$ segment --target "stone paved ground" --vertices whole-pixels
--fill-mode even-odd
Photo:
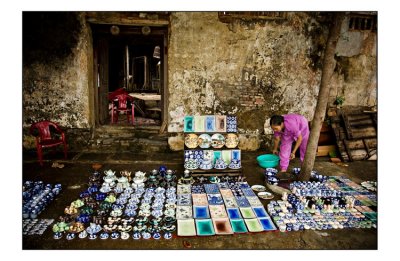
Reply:
[[[22,249],[185,249],[184,243],[190,243],[190,249],[307,249],[377,249],[377,229],[352,229],[315,231],[311,230],[285,233],[278,232],[256,233],[237,235],[205,237],[177,237],[170,240],[116,240],[103,240],[75,239],[69,242],[65,239],[53,240],[50,228],[41,236],[23,236],[22,243]],[[111,169],[118,171],[123,170],[135,171],[140,170],[148,171],[158,167],[162,164],[181,173],[183,169],[183,156],[181,152],[177,153],[137,155],[122,153],[107,153],[103,154],[93,153],[71,153],[68,160],[58,160],[66,166],[61,169],[51,167],[52,160],[56,159],[60,155],[48,155],[45,167],[39,167],[34,154],[24,155],[22,180],[42,180],[49,183],[60,183],[64,186],[62,193],[40,214],[39,218],[56,218],[62,214],[65,207],[78,197],[80,192],[87,187],[88,178],[92,171],[91,164],[97,162],[104,164],[102,170]],[[315,169],[326,175],[343,175],[358,183],[365,180],[377,180],[377,161],[352,162],[343,167],[329,162],[327,158],[317,158]],[[243,173],[247,178],[250,185],[263,184],[263,169],[258,166],[255,159],[259,152],[243,152]],[[299,161],[294,159],[289,168],[299,166]],[[266,205],[269,201],[262,201]]]

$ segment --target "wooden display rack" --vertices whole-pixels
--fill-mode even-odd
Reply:
[[[228,169],[230,168],[222,169],[217,169],[213,168],[207,170],[199,169],[189,170],[192,174],[192,176],[241,176],[242,174],[242,168],[238,169]],[[217,133],[224,135],[229,134],[225,131],[221,131],[209,132],[203,131],[205,132],[199,132],[191,131],[189,132],[184,132],[184,136],[189,135],[187,134],[193,133],[197,135],[203,134],[207,134],[211,135]],[[199,148],[195,149],[191,148],[188,148],[185,144],[184,146],[184,151],[189,150],[204,150],[206,149]],[[238,149],[236,145],[236,148],[225,148],[228,150]],[[237,132],[228,132],[233,133],[237,135]],[[212,148],[209,149],[213,150]],[[225,124],[226,127],[226,122]],[[225,120],[226,121],[226,117]]]
[[[216,169],[204,170],[200,169],[190,170],[192,174],[192,176],[241,176],[242,174],[242,168],[240,169],[230,169],[226,168],[228,169]]]

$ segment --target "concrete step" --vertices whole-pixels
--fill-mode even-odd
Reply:
[[[168,134],[158,134],[158,129],[151,126],[141,128],[137,128],[134,126],[122,126],[106,125],[98,128],[94,131],[93,137],[89,142],[87,149],[87,151],[96,152],[104,151],[109,152],[135,152],[133,153],[143,152],[147,153],[152,152],[166,152],[170,151],[168,144]]]

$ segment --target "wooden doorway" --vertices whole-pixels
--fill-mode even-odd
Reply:
[[[130,123],[122,121],[128,117],[121,117],[117,123],[111,123],[111,102],[108,98],[110,93],[122,88],[134,97],[135,115],[135,126],[164,126],[167,119],[166,101],[167,103],[167,45],[168,27],[128,26],[119,26],[92,24],[94,55],[95,95],[96,125],[107,125],[112,124],[125,125]]]

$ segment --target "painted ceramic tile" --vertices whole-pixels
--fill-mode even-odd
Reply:
[[[246,182],[237,182],[237,186],[238,184],[240,189],[251,188],[251,186]]]
[[[194,154],[193,156],[195,160],[198,164],[199,166],[203,160],[203,158],[204,152],[201,150],[194,150],[194,152],[193,150]]]
[[[214,229],[216,234],[218,235],[229,234],[233,234],[233,231],[228,218],[213,218]]]
[[[225,189],[229,189],[229,184],[226,182],[221,182],[219,183],[218,184],[218,185],[220,189],[220,190]]]
[[[204,184],[204,187],[207,194],[219,194],[219,188],[217,184]]]
[[[193,206],[177,206],[176,211],[176,219],[189,219],[193,218],[192,207]]]
[[[251,207],[241,207],[240,210],[241,213],[243,218],[245,219],[256,218],[256,216]]]
[[[237,203],[239,207],[249,207],[251,206],[249,202],[246,197],[242,196],[238,197],[235,197]]]
[[[255,214],[258,218],[265,218],[269,217],[269,216],[266,211],[264,207],[253,207],[253,210]]]
[[[213,159],[213,163],[214,165],[217,159],[221,159],[222,157],[222,152],[217,150],[214,150],[213,152],[214,154]]]
[[[209,209],[208,211],[208,206],[193,206],[193,217],[197,219],[203,219],[210,218]]]
[[[189,160],[190,159],[194,159],[194,151],[192,150],[185,150],[184,153],[184,160],[185,162]]]
[[[210,116],[206,116],[205,125],[206,123],[205,128],[205,132],[215,132],[216,128],[215,124],[216,124],[215,116],[213,115],[208,115]]]
[[[243,188],[242,191],[244,195],[244,196],[249,197],[257,197],[257,196],[251,188]]]
[[[194,131],[197,132],[205,132],[205,116],[199,115],[195,116],[194,117],[195,124],[194,128]]]
[[[265,231],[276,230],[276,229],[275,225],[274,225],[272,220],[268,218],[259,218],[259,221],[262,226],[264,230]]]
[[[235,133],[237,132],[237,120],[236,116],[233,116],[230,115],[226,116],[226,132]]]
[[[242,217],[238,208],[227,208],[227,212],[230,219],[241,219]]]
[[[235,208],[239,206],[238,205],[236,201],[235,197],[223,197],[225,205],[228,209],[228,207],[233,208],[231,207]]]
[[[189,184],[178,184],[177,189],[177,194],[190,194],[191,192],[191,185]]]
[[[214,151],[212,150],[203,150],[203,158],[204,160],[208,160],[212,162],[214,161]]]
[[[228,164],[230,163],[232,158],[232,154],[231,150],[222,150],[222,159],[226,162],[224,163]]]
[[[263,205],[260,200],[259,200],[257,196],[255,197],[246,197],[249,203],[252,207],[263,206]]]
[[[192,204],[191,198],[191,194],[178,194],[177,197],[177,205],[180,206],[191,206]]]
[[[224,115],[216,115],[216,132],[226,132],[226,116]]]
[[[185,116],[184,119],[184,132],[194,132],[195,128],[194,127],[195,122],[194,121],[194,117],[192,116]]]
[[[192,194],[193,205],[196,206],[207,206],[208,204],[208,199],[206,194]]]
[[[197,219],[196,221],[195,219],[196,225],[197,235],[200,236],[208,236],[215,235],[214,227],[213,223],[211,219]]]
[[[188,219],[184,220],[177,220],[177,235],[180,236],[194,236],[196,235],[196,231],[194,219]]]
[[[231,150],[232,156],[231,154],[231,159],[234,160],[241,160],[241,150]]]
[[[222,194],[207,194],[208,202],[209,205],[223,205],[224,203],[224,201],[221,195]]]
[[[225,209],[224,205],[209,205],[210,214],[212,218],[226,218],[228,217]]]
[[[228,197],[233,197],[233,194],[231,190],[229,189],[224,189],[220,188],[220,194],[221,194],[223,198]]]
[[[191,187],[192,198],[194,194],[204,194],[206,193],[204,188],[203,184],[193,184]]]
[[[232,229],[234,233],[244,233],[248,232],[248,231],[245,224],[243,219],[232,219],[230,220],[232,228]]]
[[[254,219],[246,219],[244,220],[248,229],[249,232],[259,232],[264,231],[264,230],[259,221],[257,218],[252,218]]]

